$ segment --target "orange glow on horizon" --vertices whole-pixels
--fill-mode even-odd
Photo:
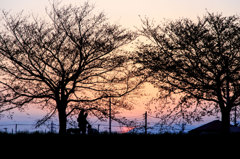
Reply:
[[[121,130],[120,134],[121,133],[126,133],[135,128],[136,127],[122,127]]]

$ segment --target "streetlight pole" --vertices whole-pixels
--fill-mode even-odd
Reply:
[[[111,96],[109,99],[109,133],[110,135],[112,131],[111,128]]]

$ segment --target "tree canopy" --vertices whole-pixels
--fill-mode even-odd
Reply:
[[[136,37],[133,33],[122,28],[121,26],[109,23],[104,13],[93,14],[94,7],[86,3],[81,6],[63,6],[53,3],[51,8],[47,13],[48,19],[43,19],[33,16],[26,16],[22,13],[15,15],[3,11],[3,23],[0,35],[0,55],[1,59],[0,64],[1,78],[0,82],[1,86],[1,111],[8,110],[15,108],[21,108],[25,105],[30,104],[36,104],[50,111],[42,121],[44,122],[53,114],[58,113],[60,128],[60,133],[65,133],[67,117],[73,110],[83,108],[83,103],[92,102],[109,97],[121,97],[137,87],[137,81],[130,81],[130,71],[125,64],[127,60],[127,52],[119,49],[121,47],[131,42]],[[93,109],[101,112],[105,111],[104,107],[87,105],[86,109]]]
[[[163,25],[156,25],[146,18],[142,20],[143,26],[140,31],[143,36],[148,39],[148,45],[147,43],[140,45],[138,50],[136,53],[135,61],[142,66],[141,71],[151,76],[151,82],[160,88],[168,92],[168,95],[176,94],[180,94],[184,95],[180,102],[182,107],[185,103],[186,108],[194,106],[186,103],[191,103],[193,99],[201,105],[200,103],[203,102],[215,103],[212,109],[206,110],[207,106],[202,108],[202,111],[213,111],[215,108],[220,109],[222,116],[222,120],[226,131],[230,125],[230,112],[233,107],[239,106],[240,102],[240,18],[237,16],[230,16],[226,17],[221,14],[207,13],[207,15],[194,21],[187,18],[168,22]]]

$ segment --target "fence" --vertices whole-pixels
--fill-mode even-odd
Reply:
[[[129,115],[128,120],[133,121],[135,124],[131,126],[124,125],[116,122],[112,122],[111,127],[113,132],[121,133],[125,133],[133,129],[139,130],[137,128],[141,129],[140,133],[159,133],[163,132],[163,128],[164,129],[168,130],[162,125],[158,127],[155,125],[159,125],[160,121],[159,122],[159,118],[149,115],[145,113],[141,115],[130,116]],[[53,133],[57,133],[59,128],[59,125],[55,123],[52,121],[53,122],[48,122],[50,123],[37,128],[36,129],[35,124],[29,123],[14,123],[0,124],[0,132],[12,133],[27,132],[34,132],[49,133],[49,132]],[[92,126],[95,129],[99,131],[97,132],[109,132],[109,126],[108,122],[101,122],[98,120],[92,121],[90,120],[89,122]],[[175,128],[175,132],[179,132],[180,131],[185,132],[191,129],[186,125],[182,125],[182,128]],[[68,125],[68,128],[71,128],[73,126]]]
[[[11,133],[28,132],[30,133],[35,132],[47,133],[50,132],[54,133],[57,132],[57,125],[55,124],[51,126],[47,125],[40,127],[36,128],[35,125],[36,124],[20,123],[16,123],[12,124],[0,124],[0,132]]]

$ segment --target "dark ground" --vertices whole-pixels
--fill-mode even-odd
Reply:
[[[7,152],[7,150],[12,150],[18,154],[27,154],[30,152],[40,158],[41,155],[66,155],[70,158],[93,158],[92,156],[97,156],[101,158],[121,158],[127,156],[135,159],[139,157],[148,156],[147,158],[153,158],[153,156],[169,156],[168,158],[176,155],[181,158],[214,158],[219,157],[223,158],[222,156],[227,154],[227,158],[229,158],[240,150],[240,134],[222,135],[200,135],[178,134],[147,135],[121,134],[116,134],[108,135],[110,134],[88,135],[70,135],[48,134],[42,134],[34,133],[32,134],[20,133],[18,134],[0,134],[0,138],[1,152]],[[160,159],[164,157],[156,157]],[[80,155],[86,155],[84,157]]]

